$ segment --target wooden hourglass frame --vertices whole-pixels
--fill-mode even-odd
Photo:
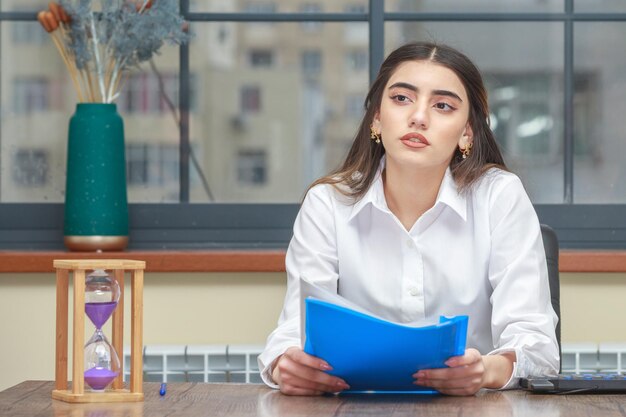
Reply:
[[[109,402],[126,402],[143,401],[143,362],[142,358],[143,330],[143,272],[146,262],[131,260],[54,260],[53,265],[56,270],[56,347],[55,388],[52,392],[52,398],[72,403]],[[120,297],[117,306],[112,315],[112,345],[119,355],[123,355],[124,291],[124,277],[126,269],[131,271],[131,347],[130,370],[130,390],[123,389],[123,357],[119,357],[121,368],[119,374],[113,381],[110,389],[102,393],[85,392],[84,373],[85,315],[85,287],[86,271],[99,270],[111,271],[120,286]],[[73,276],[73,329],[72,344],[73,348],[72,369],[72,388],[68,391],[68,300],[70,271]]]

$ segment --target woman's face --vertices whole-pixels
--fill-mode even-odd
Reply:
[[[423,168],[447,168],[457,147],[465,148],[472,140],[472,132],[468,121],[469,115],[469,101],[463,84],[453,71],[441,65],[427,61],[408,61],[399,65],[390,78],[383,93],[380,109],[374,119],[373,128],[381,134],[387,157],[387,163]]]

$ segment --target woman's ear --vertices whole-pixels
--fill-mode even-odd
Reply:
[[[372,126],[378,130],[379,132],[380,130],[380,117],[378,112],[377,111],[374,115],[372,122]]]
[[[468,147],[469,146],[473,145],[473,131],[470,122],[468,121],[466,125],[463,133],[461,138],[460,139],[458,144],[460,149],[464,149]]]

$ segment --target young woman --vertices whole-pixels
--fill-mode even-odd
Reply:
[[[555,333],[557,318],[551,306],[546,263],[538,219],[519,179],[508,172],[489,126],[487,96],[479,71],[467,57],[448,46],[413,42],[389,54],[366,98],[366,113],[346,160],[338,170],[316,181],[307,193],[297,217],[286,259],[288,283],[284,306],[277,328],[269,337],[259,361],[265,383],[291,395],[316,395],[348,389],[346,382],[325,372],[333,365],[303,352],[300,343],[298,279],[302,276],[390,320],[404,322],[447,315],[469,315],[466,354],[448,359],[446,368],[415,372],[415,384],[431,387],[450,395],[472,395],[482,388],[514,388],[521,376],[555,374],[559,366],[559,353]]]

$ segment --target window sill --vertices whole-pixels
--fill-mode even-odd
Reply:
[[[0,273],[30,273],[53,272],[53,259],[133,259],[146,261],[146,272],[285,272],[285,250],[187,250],[185,251],[137,251],[94,253],[55,251],[0,251]],[[559,267],[560,272],[626,272],[626,251],[560,250]]]

